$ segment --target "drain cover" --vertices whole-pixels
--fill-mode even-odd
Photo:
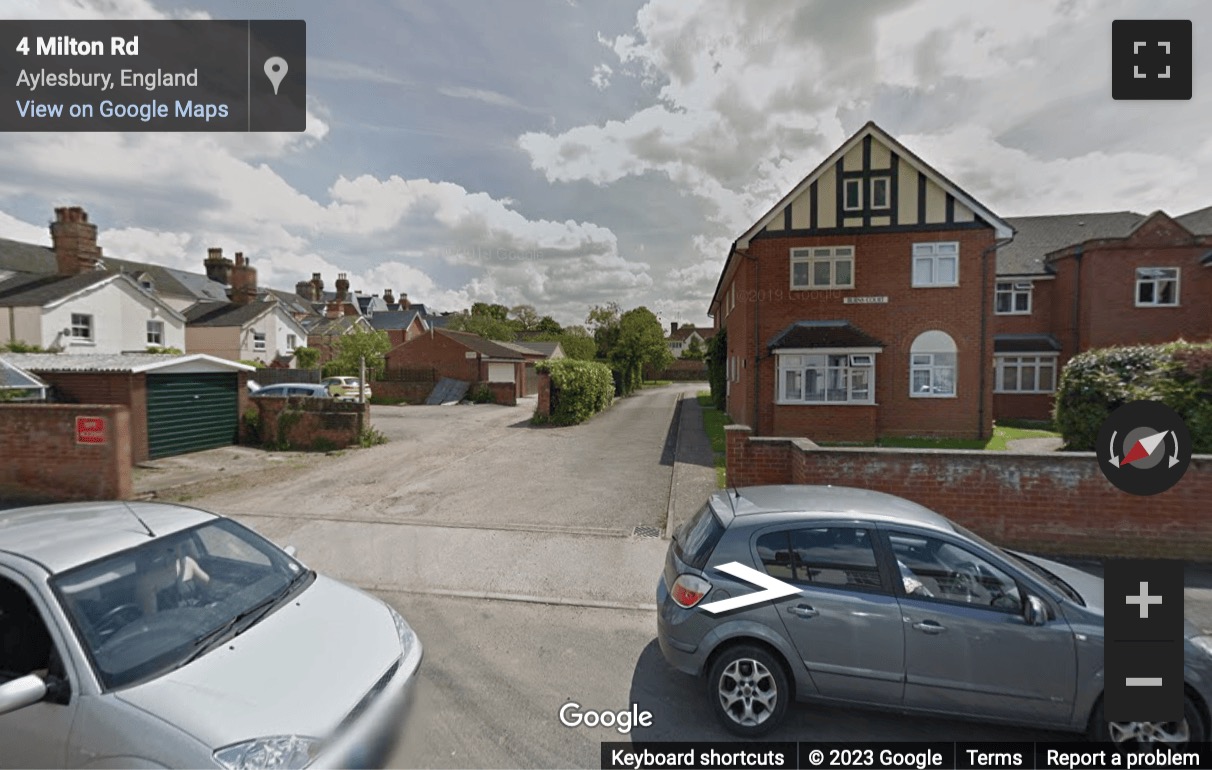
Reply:
[[[651,538],[661,538],[661,532],[658,528],[645,526],[635,526],[633,530],[633,536]]]

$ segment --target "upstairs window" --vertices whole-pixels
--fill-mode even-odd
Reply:
[[[995,290],[995,313],[1001,315],[1030,314],[1031,308],[1032,283],[1028,281],[1020,281],[1018,282],[997,282]]]
[[[849,211],[861,210],[863,208],[862,191],[862,180],[857,178],[843,180],[843,206],[844,210]]]
[[[958,285],[958,264],[959,244],[955,242],[939,242],[913,244],[912,287],[945,287]]]
[[[266,349],[266,334],[263,332],[253,332],[253,343],[254,350],[263,351]]]
[[[871,177],[870,184],[870,208],[874,210],[890,209],[890,177]]]
[[[286,338],[286,346],[287,350],[293,351],[297,346],[297,339],[296,335],[292,334],[288,334]]]
[[[163,346],[163,321],[148,320],[146,327],[146,332],[147,344],[153,346]]]
[[[1179,268],[1137,268],[1136,273],[1136,307],[1146,307],[1177,306],[1179,294]]]
[[[791,289],[854,288],[853,266],[854,254],[853,246],[839,247],[805,248],[791,250]]]
[[[93,319],[92,315],[84,314],[77,314],[73,313],[71,316],[70,338],[74,340],[87,341],[93,341]]]

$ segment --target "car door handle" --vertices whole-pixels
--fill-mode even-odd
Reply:
[[[929,621],[921,621],[912,625],[916,629],[932,635],[939,634],[947,629],[933,620]]]
[[[819,615],[819,611],[808,605],[801,604],[787,607],[787,612],[802,618],[811,618]]]

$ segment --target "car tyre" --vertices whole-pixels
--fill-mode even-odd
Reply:
[[[787,674],[781,662],[767,650],[759,646],[742,644],[727,649],[716,658],[708,673],[707,681],[708,699],[717,718],[725,728],[734,734],[746,738],[753,738],[764,735],[775,729],[784,719],[792,694]]]
[[[1101,697],[1093,712],[1087,734],[1090,740],[1100,742],[1111,742],[1127,750],[1138,750],[1149,747],[1162,748],[1182,747],[1194,743],[1207,741],[1207,727],[1197,704],[1189,694],[1184,697],[1184,719],[1180,722],[1152,722],[1110,723],[1105,719]]]

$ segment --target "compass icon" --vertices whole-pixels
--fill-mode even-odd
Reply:
[[[1180,480],[1189,465],[1191,454],[1189,433],[1182,419],[1173,409],[1159,402],[1137,401],[1121,406],[1109,416],[1100,430],[1096,452],[1103,473],[1117,488],[1135,495],[1154,495],[1169,489]]]

